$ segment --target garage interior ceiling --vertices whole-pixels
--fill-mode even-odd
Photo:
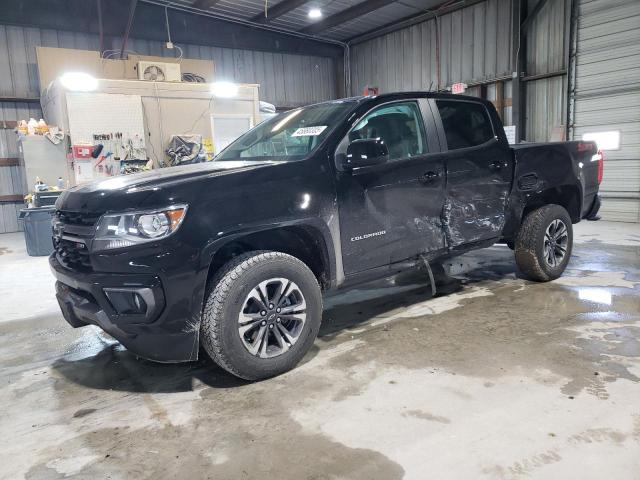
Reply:
[[[294,32],[314,35],[333,40],[346,41],[415,16],[436,11],[440,7],[462,2],[437,0],[266,0],[178,0],[171,3],[238,20],[256,22]],[[322,10],[322,17],[318,19],[309,18],[308,13],[313,7]]]

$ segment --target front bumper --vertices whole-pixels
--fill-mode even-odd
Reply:
[[[192,323],[185,319],[175,318],[171,308],[167,308],[169,299],[160,278],[152,274],[122,274],[82,273],[70,270],[61,265],[53,254],[49,259],[50,267],[56,279],[56,296],[65,320],[75,328],[95,324],[115,338],[130,351],[144,358],[160,362],[177,362],[195,360],[198,355],[198,328],[191,328]],[[144,313],[134,313],[118,311],[108,296],[114,292],[131,292],[139,294],[144,300]]]

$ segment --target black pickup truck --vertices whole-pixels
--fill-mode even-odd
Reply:
[[[212,162],[117,177],[73,188],[59,197],[54,225],[54,252],[50,258],[59,303],[65,318],[74,327],[96,324],[137,355],[163,363],[197,360],[200,344],[217,364],[237,376],[250,380],[274,376],[295,367],[313,343],[321,323],[322,291],[345,287],[420,266],[438,265],[448,258],[502,241],[515,250],[515,260],[522,273],[532,280],[547,281],[562,275],[572,251],[572,224],[598,213],[603,160],[594,143],[585,142],[509,145],[493,104],[473,97],[419,92],[344,99],[293,109],[258,125],[228,146]]]

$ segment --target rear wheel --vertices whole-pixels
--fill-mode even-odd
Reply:
[[[218,365],[240,378],[255,380],[271,377],[285,372],[295,367],[312,345],[320,326],[322,308],[320,288],[314,275],[304,263],[292,256],[277,252],[251,252],[240,256],[225,265],[213,281],[203,312],[201,341],[206,351]]]
[[[572,249],[573,235],[571,219],[566,209],[558,205],[547,205],[530,212],[524,219],[517,236],[515,244],[515,256],[517,265],[524,274],[532,280],[541,281],[548,281],[558,278],[564,271],[569,261]]]

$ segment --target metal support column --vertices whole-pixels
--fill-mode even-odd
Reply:
[[[512,122],[516,130],[516,142],[526,138],[525,131],[525,122],[526,118],[525,113],[526,106],[525,85],[522,79],[526,66],[526,39],[522,31],[521,26],[526,17],[527,7],[527,0],[512,0],[512,63],[513,67],[512,90]]]

